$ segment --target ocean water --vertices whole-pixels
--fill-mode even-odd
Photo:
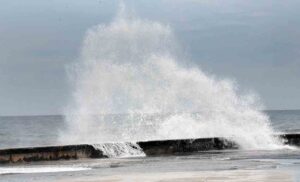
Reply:
[[[58,115],[51,116],[0,116],[0,148],[28,147],[29,146],[40,146],[55,145],[64,144],[62,140],[58,140],[60,133],[66,129],[66,124],[64,120],[64,116]],[[276,132],[281,133],[300,133],[300,110],[274,110],[270,111],[265,111],[271,120],[272,126]],[[116,115],[111,117],[114,124],[116,128],[122,128],[122,115]]]
[[[282,146],[280,142],[272,136],[276,133],[300,133],[300,110],[270,111],[261,112],[262,105],[256,95],[252,93],[240,93],[235,82],[227,79],[208,74],[198,66],[184,65],[187,60],[178,44],[175,33],[169,25],[159,22],[139,18],[127,13],[125,5],[121,3],[120,9],[110,23],[90,27],[83,38],[82,48],[78,58],[73,64],[69,65],[70,83],[73,87],[72,100],[65,108],[64,116],[12,116],[0,117],[0,149],[9,148],[89,143],[105,151],[111,157],[107,159],[96,159],[48,161],[18,164],[0,165],[0,181],[110,181],[281,181],[296,181],[300,179],[300,153],[298,149]],[[181,155],[150,157],[144,156],[137,146],[132,150],[135,141],[144,140],[190,138],[196,137],[230,137],[242,147],[238,150],[197,152],[187,155]],[[121,144],[107,145],[102,142],[130,142]],[[110,114],[112,113],[129,113],[127,114]]]
[[[0,149],[7,148],[90,143],[108,153],[111,158],[105,159],[26,163],[13,165],[0,165],[0,181],[138,181],[295,181],[299,180],[300,154],[298,149],[282,146],[280,142],[272,136],[276,133],[300,133],[300,111],[265,111],[267,115],[261,112],[262,105],[254,93],[240,93],[235,82],[227,79],[208,74],[198,66],[185,65],[186,59],[176,38],[175,32],[170,25],[154,21],[142,19],[127,12],[125,5],[121,2],[120,9],[110,23],[90,27],[83,38],[82,48],[77,59],[69,67],[70,83],[73,87],[72,100],[65,108],[65,116],[14,116],[0,117]],[[143,140],[190,138],[196,137],[230,137],[242,148],[238,150],[197,152],[187,156],[149,157],[143,156],[140,150],[131,150],[133,143],[127,143],[123,145],[106,145],[101,142],[123,142]],[[125,154],[122,158],[114,158],[121,154]],[[116,115],[109,113],[130,113]]]
[[[64,181],[152,181],[217,181],[247,181],[251,182],[264,181],[277,181],[296,182],[300,180],[300,150],[279,149],[281,150],[229,150],[197,152],[187,155],[182,155],[151,157],[147,157],[139,155],[131,156],[120,158],[98,159],[88,159],[65,161],[66,160],[43,162],[27,163],[15,165],[0,165],[0,181],[10,182],[29,181]],[[6,116],[0,118],[0,148],[6,148],[63,144],[59,138],[61,133],[66,129],[65,121],[63,116]],[[265,111],[271,119],[272,125],[276,132],[281,133],[300,133],[300,110],[287,110],[285,111]],[[122,115],[108,116],[118,122],[122,122]]]

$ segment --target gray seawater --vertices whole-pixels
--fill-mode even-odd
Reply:
[[[60,115],[53,115],[49,116],[5,116],[0,117],[0,148],[6,148],[21,147],[34,146],[57,145],[57,140],[59,133],[64,131],[65,128],[64,117]],[[300,110],[274,110],[265,112],[270,116],[270,118],[273,126],[277,132],[282,133],[300,133]]]
[[[18,165],[0,165],[0,181],[10,181],[14,182],[25,181],[128,181],[215,181],[280,181],[300,181],[300,150],[296,149],[294,150],[275,150],[271,151],[255,150],[233,150],[198,152],[188,155],[149,157],[115,158],[105,159],[91,159],[71,161],[42,162],[30,163]],[[5,148],[48,145],[56,145],[59,133],[65,129],[64,116],[11,116],[9,117],[0,117],[0,148]],[[300,110],[286,110],[284,111],[266,111],[270,117],[274,128],[280,133],[300,133]]]

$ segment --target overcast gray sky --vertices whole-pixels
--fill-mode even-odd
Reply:
[[[168,24],[172,27],[182,46],[189,57],[189,60],[206,72],[221,77],[228,77],[237,81],[242,90],[254,90],[258,93],[268,109],[300,109],[300,0],[252,0],[247,1],[233,0],[229,1],[213,0],[152,0],[124,1],[129,8],[134,10],[139,17]],[[118,8],[118,1],[106,0],[28,0],[24,1],[16,0],[0,0],[0,115],[60,114],[70,98],[71,91],[67,79],[65,67],[77,59],[85,31],[92,26],[102,23],[109,23],[114,16]]]

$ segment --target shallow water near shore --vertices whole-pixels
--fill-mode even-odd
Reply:
[[[0,181],[20,181],[21,178],[24,181],[182,181],[186,180],[191,181],[281,181],[297,181],[300,177],[300,150],[294,150],[260,151],[226,150],[224,151],[215,151],[199,152],[189,155],[171,156],[149,157],[141,157],[110,159],[105,159],[68,161],[48,162],[38,162],[25,165],[13,165],[0,167],[1,174]]]

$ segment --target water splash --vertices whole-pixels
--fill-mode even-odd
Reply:
[[[63,132],[61,137],[64,142],[77,143],[98,143],[110,141],[116,142],[163,139],[205,137],[231,137],[244,149],[272,149],[282,147],[281,142],[273,137],[274,132],[271,127],[268,116],[260,111],[262,107],[257,97],[253,94],[242,95],[238,94],[238,89],[235,83],[227,79],[220,79],[206,74],[197,67],[187,67],[182,65],[183,58],[178,55],[179,49],[172,30],[169,26],[156,22],[125,16],[123,11],[109,24],[103,24],[90,28],[87,32],[83,43],[81,57],[72,67],[71,76],[74,86],[73,102],[68,106],[66,114],[66,122],[69,130]]]
[[[94,148],[95,148],[103,152],[103,154],[111,158],[118,158],[135,156],[136,157],[140,156],[141,157],[146,156],[138,144],[129,142],[125,142],[123,143],[111,143],[97,144],[93,144]]]

